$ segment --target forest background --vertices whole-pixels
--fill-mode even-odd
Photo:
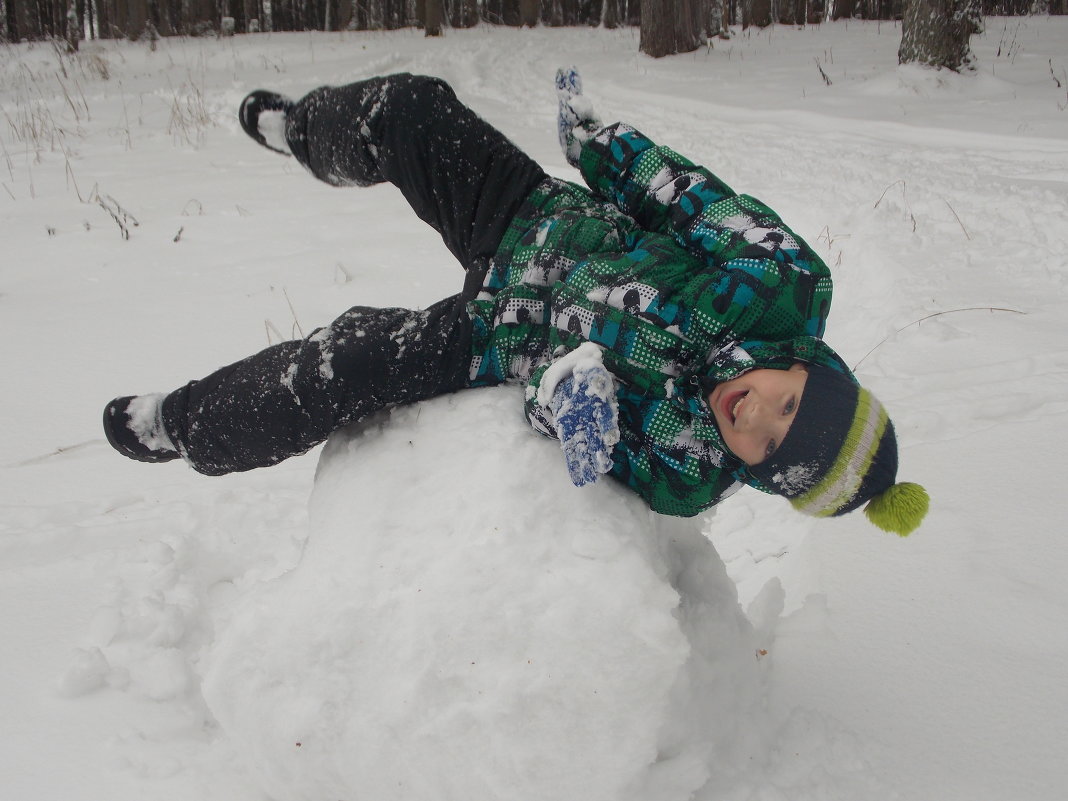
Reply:
[[[526,27],[544,26],[637,27],[641,30],[640,51],[655,57],[696,50],[714,37],[731,37],[731,26],[764,27],[776,23],[800,26],[841,19],[904,20],[903,39],[911,42],[913,27],[931,28],[937,45],[915,49],[904,43],[899,57],[902,63],[915,61],[957,69],[968,64],[967,38],[979,30],[981,17],[1068,13],[1068,0],[0,0],[0,41],[64,40],[72,51],[84,39],[157,39],[161,36],[229,35],[254,32],[424,29],[427,36],[439,36],[444,28],[468,28],[481,24]],[[950,55],[930,56],[931,49]]]

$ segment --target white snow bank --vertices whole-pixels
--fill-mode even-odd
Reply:
[[[375,798],[410,801],[482,798],[684,801],[699,789],[723,788],[767,748],[760,734],[766,679],[754,632],[738,606],[736,590],[698,521],[656,517],[631,493],[607,480],[581,490],[571,487],[556,443],[532,435],[519,413],[521,389],[507,387],[462,393],[400,410],[333,438],[322,455],[310,508],[311,532],[302,561],[294,570],[244,597],[209,655],[203,690],[211,710],[271,797],[293,799]]]

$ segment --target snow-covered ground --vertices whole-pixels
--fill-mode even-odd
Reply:
[[[1062,475],[1068,438],[1068,18],[991,19],[975,42],[977,72],[963,76],[895,66],[900,28],[887,22],[749,31],[696,53],[655,61],[638,55],[636,31],[482,29],[426,40],[417,32],[271,35],[139,43],[88,43],[74,60],[43,44],[0,47],[0,340],[5,374],[0,447],[0,798],[57,799],[509,798],[686,799],[767,799],[1048,800],[1068,798],[1068,544]],[[117,457],[102,439],[98,415],[113,395],[167,390],[283,337],[298,336],[355,304],[423,306],[457,290],[460,275],[447,252],[390,187],[341,191],[311,181],[296,164],[254,146],[233,115],[245,92],[262,86],[292,93],[394,70],[436,74],[556,175],[574,177],[556,147],[552,74],[560,63],[576,63],[603,118],[623,118],[773,206],[835,269],[837,293],[827,337],[893,412],[902,448],[902,479],[923,482],[934,499],[926,525],[905,541],[876,531],[859,515],[817,523],[793,514],[782,501],[743,491],[702,521],[658,521],[616,486],[571,489],[555,444],[525,431],[514,387],[482,391],[405,410],[268,471],[208,480],[179,464],[147,466]]]

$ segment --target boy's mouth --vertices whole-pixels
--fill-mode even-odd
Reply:
[[[740,390],[724,395],[721,399],[720,406],[724,417],[729,421],[732,426],[736,423],[738,415],[741,405],[748,393],[748,390]]]

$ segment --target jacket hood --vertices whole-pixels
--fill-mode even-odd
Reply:
[[[788,369],[795,361],[830,368],[847,375],[852,381],[856,380],[842,358],[819,337],[803,335],[775,342],[756,340],[730,342],[711,354],[706,364],[701,380],[709,391],[715,384],[732,379],[752,369]]]

